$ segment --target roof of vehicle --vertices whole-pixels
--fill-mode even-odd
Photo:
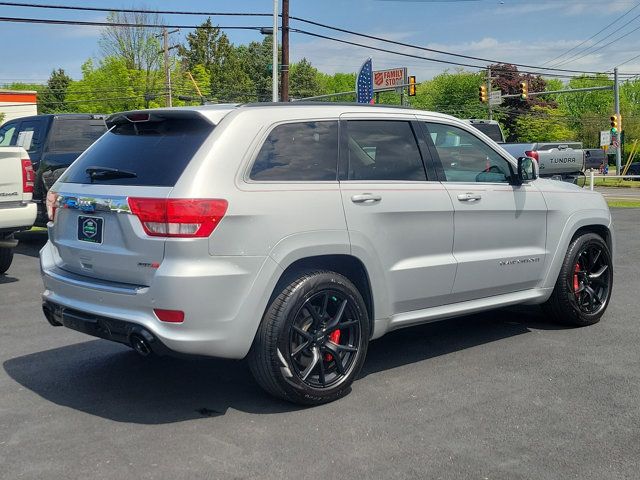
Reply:
[[[55,118],[64,120],[83,119],[99,119],[106,118],[106,115],[102,114],[75,113],[74,113],[62,113],[58,114],[43,114],[21,117],[16,118],[11,121],[21,121],[34,119],[51,118]]]
[[[369,105],[367,104],[300,101],[296,102],[267,102],[243,104],[212,104],[208,105],[161,108],[123,112],[110,116],[106,123],[119,116],[133,113],[150,112],[148,113],[197,111],[211,122],[216,124],[231,111],[243,109],[256,109],[267,110],[272,109],[280,111],[284,109],[296,110],[306,108],[320,109],[325,113],[338,116],[344,113],[369,113],[373,111],[381,111],[385,113],[410,114],[419,114],[459,121],[460,120],[452,116],[435,112],[413,109],[405,107],[390,105]]]

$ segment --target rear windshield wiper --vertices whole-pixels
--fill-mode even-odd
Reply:
[[[112,168],[106,167],[90,167],[85,170],[90,177],[92,182],[95,180],[104,180],[120,178],[136,178],[137,174],[134,172]]]

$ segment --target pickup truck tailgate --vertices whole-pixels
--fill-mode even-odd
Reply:
[[[32,225],[35,219],[35,204],[31,204],[32,192],[24,193],[23,160],[30,159],[27,153],[22,147],[0,147],[0,229],[17,229]],[[32,188],[35,175],[29,163],[27,180],[31,182]]]

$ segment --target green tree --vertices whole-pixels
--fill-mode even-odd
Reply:
[[[145,95],[150,95],[145,83],[145,71],[128,69],[125,59],[113,57],[106,57],[101,60],[97,66],[90,59],[82,65],[82,79],[71,84],[67,91],[67,102],[73,105],[73,110],[78,112],[97,113],[107,113],[149,107],[157,107],[165,104],[160,95],[145,102]],[[156,90],[153,94],[161,94],[162,90]]]
[[[67,91],[73,80],[61,68],[57,70],[53,70],[47,82],[47,86],[42,92],[39,103],[39,110],[42,114],[65,112],[73,110],[73,108],[67,105],[65,101],[67,95]]]
[[[192,71],[198,65],[202,65],[210,74],[216,65],[219,65],[232,47],[226,35],[217,27],[212,24],[211,18],[207,18],[194,32],[187,34],[186,38],[187,44],[179,47],[178,51],[183,63],[188,71]]]
[[[322,94],[320,82],[318,80],[318,71],[305,57],[299,62],[292,64],[290,70],[290,95],[294,98],[301,98],[314,96]]]
[[[263,42],[252,42],[247,45],[241,45],[237,47],[237,54],[242,68],[252,81],[254,86],[253,91],[254,99],[258,101],[271,101],[272,73],[272,35],[264,36]]]
[[[158,14],[146,12],[129,13],[125,12],[110,12],[106,20],[113,25],[103,27],[99,41],[100,49],[104,59],[111,58],[120,59],[127,70],[140,72],[144,87],[144,91],[148,96],[154,94],[159,84],[163,79],[161,45],[157,36],[159,28],[164,23]],[[143,27],[134,25],[152,25],[156,27]]]
[[[521,142],[562,141],[567,141],[575,139],[576,133],[568,126],[565,118],[560,110],[549,107],[541,106],[533,106],[529,113],[518,115],[515,120],[512,134]]]
[[[478,87],[485,81],[484,74],[464,71],[459,71],[455,73],[446,72],[436,76],[431,80],[420,83],[417,87],[416,96],[410,99],[411,105],[415,108],[440,112],[449,114],[464,118],[487,118],[487,107],[478,100]]]

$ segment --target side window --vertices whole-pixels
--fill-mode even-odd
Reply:
[[[337,179],[338,136],[338,121],[318,121],[316,122],[302,122],[279,125],[272,130],[262,147],[251,170],[250,176],[251,180],[266,181],[331,181]]]
[[[14,122],[12,123],[8,123],[0,127],[0,146],[10,146],[14,137],[18,123]]]
[[[511,172],[508,162],[490,147],[481,140],[463,129],[450,125],[435,123],[427,123],[426,127],[438,153],[445,175],[446,181],[459,182],[506,183],[510,180]]]
[[[422,181],[426,180],[426,174],[416,139],[409,121],[352,120],[347,122],[348,138],[348,180],[391,180]]]
[[[38,152],[41,147],[41,140],[40,138],[42,122],[38,121],[23,121],[17,139],[16,144],[23,147],[30,154]]]

